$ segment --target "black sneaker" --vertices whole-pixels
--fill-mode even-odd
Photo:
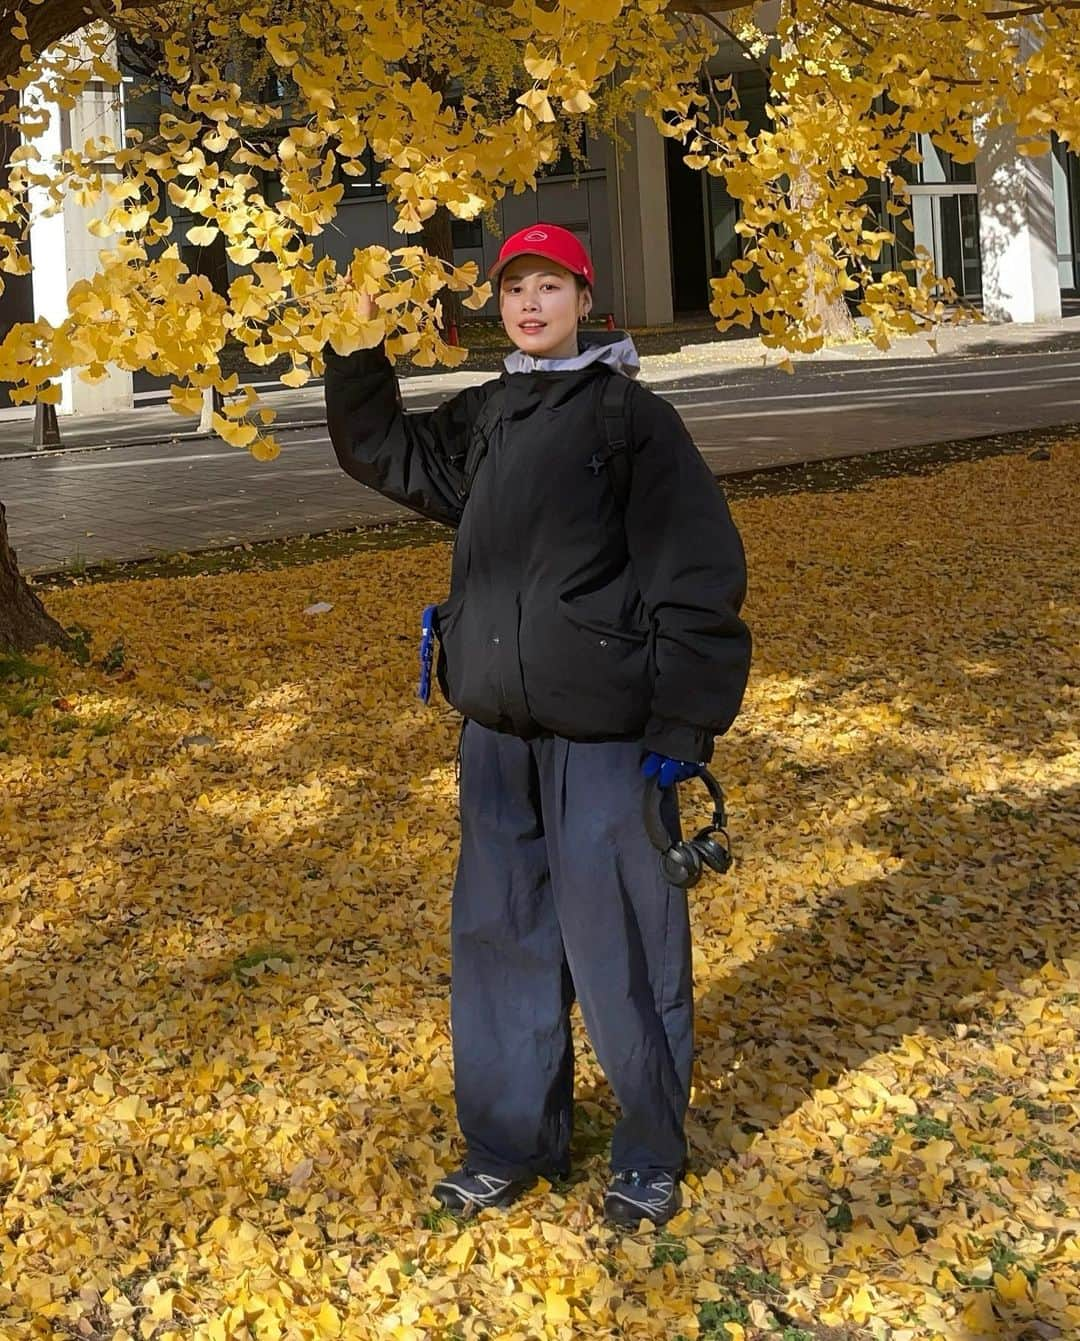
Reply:
[[[474,1171],[466,1164],[456,1171],[443,1177],[433,1187],[432,1194],[442,1205],[456,1215],[468,1217],[487,1207],[507,1207],[536,1183],[536,1177],[531,1175],[520,1179],[507,1179],[491,1174]]]
[[[604,1213],[608,1222],[627,1229],[636,1229],[643,1218],[657,1225],[663,1225],[678,1212],[683,1203],[677,1175],[661,1172],[644,1174],[631,1170],[616,1173],[606,1192],[604,1200]]]

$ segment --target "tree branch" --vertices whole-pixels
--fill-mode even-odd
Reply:
[[[29,46],[33,60],[50,47],[99,19],[91,0],[49,0],[44,4],[23,6],[28,36],[24,39],[15,36],[10,21],[19,5],[18,0],[0,0],[0,17],[9,20],[0,34],[0,81],[8,79],[22,70],[27,63],[22,54],[23,46]],[[123,19],[124,12],[158,8],[163,8],[170,0],[127,0],[122,9],[110,15],[110,21],[114,24]]]

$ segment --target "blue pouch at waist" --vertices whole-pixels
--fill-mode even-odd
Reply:
[[[430,699],[432,671],[434,658],[435,630],[437,606],[433,604],[425,607],[422,617],[419,653],[420,663],[420,676],[418,690],[418,696],[426,705]]]

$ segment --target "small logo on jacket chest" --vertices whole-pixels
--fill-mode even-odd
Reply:
[[[599,457],[595,452],[591,459],[586,463],[586,467],[592,470],[594,477],[598,477],[600,473],[607,465],[607,459]]]

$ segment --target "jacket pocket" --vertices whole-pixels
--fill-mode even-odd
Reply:
[[[582,633],[594,636],[602,647],[608,645],[606,640],[613,639],[634,646],[643,646],[649,639],[649,631],[619,628],[589,617],[583,616],[565,603],[560,607],[567,621]]]
[[[597,615],[595,611],[576,610],[569,602],[559,601],[556,624],[537,630],[526,666],[526,690],[535,718],[545,726],[572,739],[605,739],[623,737],[642,730],[649,713],[652,691],[648,630],[614,623]]]
[[[634,646],[644,646],[650,639],[649,629],[631,627],[598,617],[594,612],[583,610],[579,605],[560,599],[559,610],[561,615],[582,634],[593,636],[601,646],[609,646],[607,640],[611,639]]]
[[[501,648],[498,638],[492,638],[487,632],[487,622],[482,613],[482,602],[456,595],[440,606],[438,616],[439,650],[435,668],[437,682],[446,701],[464,716],[493,729],[503,729],[501,700],[499,655]]]

